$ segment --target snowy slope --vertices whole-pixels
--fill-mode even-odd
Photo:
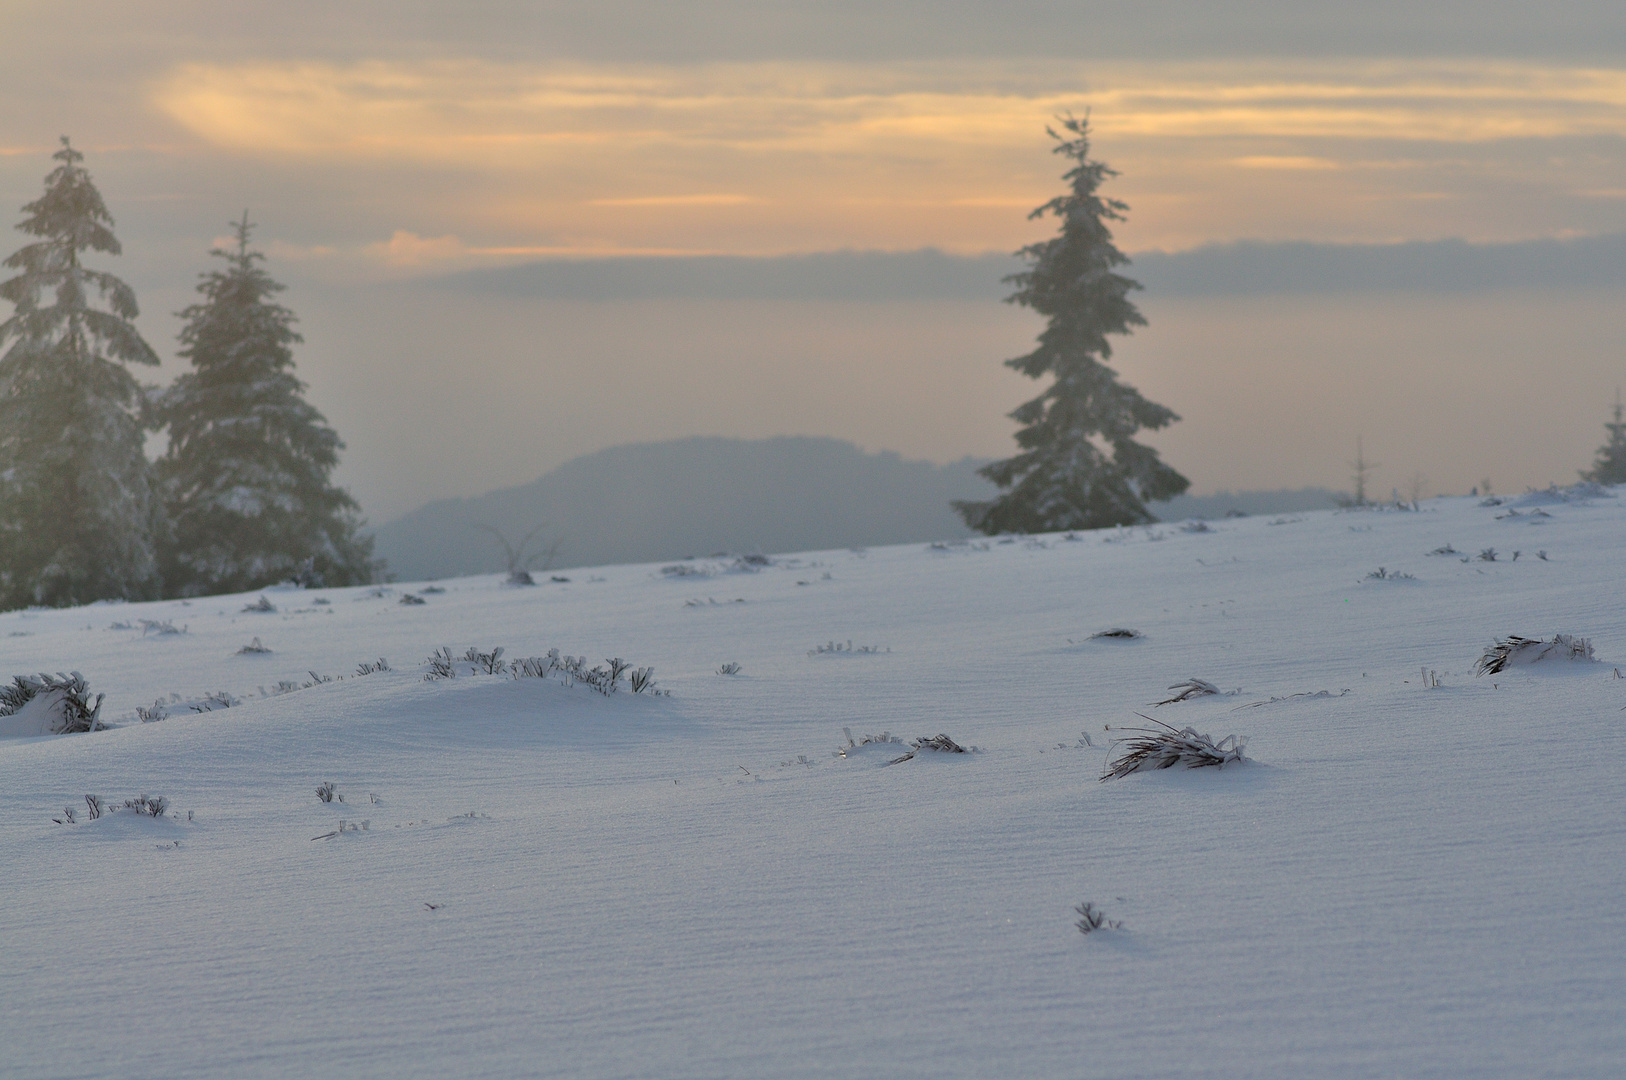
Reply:
[[[1626,499],[1534,497],[1515,507],[1441,498],[1414,512],[1330,512],[967,545],[811,553],[749,573],[701,562],[681,578],[651,566],[613,566],[521,590],[492,577],[455,579],[414,607],[362,589],[267,593],[277,613],[243,613],[252,596],[0,614],[0,673],[80,669],[120,728],[84,735],[0,739],[0,1077],[239,1077],[1619,1077],[1626,1056],[1626,679]],[[521,657],[551,649],[654,665],[663,697],[485,675],[425,682],[423,660],[436,647],[500,646]],[[1114,736],[1138,711],[1219,736],[1247,735],[1250,764],[1099,780]],[[1476,679],[1472,664],[1494,637],[1588,635],[1600,662],[1548,662]],[[947,735],[980,751],[885,765],[894,747],[835,754],[851,734]],[[179,817],[84,819],[84,793],[166,796]],[[240,705],[140,724],[135,707],[224,691]],[[279,681],[345,674],[382,655],[395,669],[265,697]],[[1190,675],[1241,693],[1149,708]],[[1079,935],[1072,906],[1091,900],[1124,928]],[[810,654],[820,644],[849,641],[882,652]],[[169,620],[185,634],[142,633],[139,620]],[[1142,631],[1136,640],[1090,639],[1112,625]],[[324,840],[341,818],[369,826]],[[348,801],[317,801],[326,780]],[[1414,579],[1367,580],[1379,566]],[[256,636],[272,653],[237,655]]]

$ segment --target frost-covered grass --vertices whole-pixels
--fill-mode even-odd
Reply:
[[[0,614],[0,675],[79,670],[115,729],[0,741],[0,1077],[565,1076],[760,1077],[1613,1077],[1626,1056],[1626,799],[1626,707],[1625,500],[1594,492],[1579,499],[1539,494],[1546,519],[1450,498],[1405,513],[1371,510],[1229,520],[1202,534],[1166,528],[702,563],[720,602],[687,606],[698,577],[648,565],[572,571],[569,585],[509,589],[500,575],[380,589],[279,591],[169,602]],[[1245,767],[1149,769],[1097,783],[1157,700],[1172,727],[1249,739]],[[1586,635],[1598,662],[1517,663],[1474,679],[1486,642],[1536,630]],[[612,695],[574,676],[623,664]],[[136,791],[168,802],[160,817],[123,807]],[[645,664],[671,696],[628,692]],[[1377,566],[1417,578],[1395,588],[1361,578]],[[1144,636],[1084,643],[1090,629],[1124,626]],[[454,677],[425,680],[437,653]],[[85,792],[109,793],[92,821]],[[145,619],[187,631],[141,634]],[[274,652],[237,655],[256,636]]]

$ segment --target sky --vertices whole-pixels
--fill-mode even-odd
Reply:
[[[58,135],[72,134],[117,220],[126,255],[107,264],[137,287],[147,339],[172,359],[176,319],[209,249],[246,205],[305,334],[299,371],[349,446],[339,476],[379,522],[434,498],[529,481],[568,458],[620,442],[687,435],[828,434],[934,461],[1011,452],[1009,411],[1038,388],[1002,367],[1040,328],[1031,314],[999,303],[1009,254],[1051,230],[1027,212],[1061,190],[1045,127],[1058,113],[1090,114],[1096,154],[1118,170],[1109,192],[1131,206],[1115,237],[1144,270],[1146,326],[1116,350],[1120,375],[1184,418],[1150,440],[1202,490],[1347,484],[1357,434],[1378,462],[1378,487],[1460,491],[1489,477],[1500,490],[1573,478],[1601,439],[1613,388],[1625,378],[1621,284],[1585,246],[1626,232],[1626,21],[1610,3],[1362,3],[1057,3],[406,3],[0,2],[0,210],[35,197]],[[1547,270],[1498,277],[1483,267],[1547,241]],[[808,255],[880,253],[859,291],[850,264]],[[1451,240],[1455,258],[1417,265],[1418,244]],[[509,272],[541,260],[550,286]],[[1302,275],[1316,259],[1356,270]],[[640,291],[615,275],[655,274]]]

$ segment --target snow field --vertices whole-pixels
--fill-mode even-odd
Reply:
[[[442,582],[444,589],[267,591],[276,613],[243,613],[260,595],[0,614],[0,672],[82,670],[117,730],[0,741],[0,1077],[551,1076],[636,1077],[1450,1077],[1615,1076],[1626,1055],[1626,773],[1623,501],[1542,499],[1547,518],[1446,498],[1411,512],[1316,513],[998,543],[801,554],[752,573],[703,559],[683,578],[643,565],[566,572],[572,581],[514,590],[494,576]],[[501,646],[510,658],[561,651],[652,664],[664,696],[598,693],[550,680],[476,676],[426,683],[421,662],[433,649]],[[1100,781],[1115,729],[1145,725],[1136,712],[1215,736],[1247,735],[1250,764]],[[1600,662],[1535,664],[1476,679],[1472,664],[1495,637],[1589,636]],[[85,794],[167,796],[179,818],[51,822]],[[844,731],[912,738],[943,732],[979,751],[886,764],[903,746],[845,747]],[[134,708],[221,691],[241,705],[142,724]],[[395,669],[261,698],[279,682],[343,675],[383,655]],[[1150,707],[1192,675],[1242,693]],[[1125,926],[1080,936],[1072,907],[1087,899]],[[820,644],[849,641],[891,652],[811,654]],[[183,634],[141,634],[141,618],[186,626]],[[1135,640],[1089,638],[1113,625],[1142,631]],[[1378,565],[1415,579],[1367,580]],[[237,655],[257,635],[271,653]],[[329,780],[347,801],[317,801]]]

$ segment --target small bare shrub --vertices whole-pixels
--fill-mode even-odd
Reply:
[[[656,682],[653,676],[654,671],[653,667],[646,666],[632,669],[629,675],[629,686],[633,694],[640,694],[654,689]]]
[[[358,677],[380,672],[387,672],[392,670],[385,658],[380,657],[376,662],[364,662],[359,665],[356,672]]]
[[[152,797],[143,794],[133,799],[127,799],[122,806],[126,809],[133,811],[137,814],[157,818],[163,816],[168,807],[168,800],[162,796]]]
[[[717,670],[717,674],[728,676],[738,675],[742,670],[741,666],[738,662],[730,661],[720,666]]]
[[[428,671],[425,676],[425,681],[431,681],[443,679],[452,679],[456,677],[455,663],[449,647],[442,647],[431,654],[425,661]]]
[[[890,651],[889,647],[884,649],[880,646],[854,645],[850,638],[844,643],[835,641],[831,641],[824,645],[816,646],[814,650],[810,650],[808,655],[872,655]]]
[[[273,651],[264,645],[256,635],[249,644],[243,646],[237,651],[237,655],[269,654]]]
[[[1143,637],[1142,633],[1134,629],[1114,627],[1090,635],[1091,639],[1137,639]]]
[[[188,629],[184,626],[176,627],[171,620],[143,619],[138,620],[142,628],[142,636],[146,636],[150,633],[158,636],[179,635],[186,633]]]
[[[397,604],[404,606],[426,605],[427,601],[420,596],[407,593],[401,596]]]
[[[1245,741],[1234,734],[1216,742],[1209,736],[1198,733],[1194,728],[1178,729],[1140,714],[1157,728],[1130,728],[1140,735],[1119,741],[1125,747],[1118,757],[1110,762],[1101,780],[1124,776],[1137,771],[1169,768],[1179,765],[1185,768],[1218,767],[1247,760],[1243,752]]]
[[[333,782],[327,781],[319,785],[316,789],[316,793],[321,803],[345,802],[342,794],[338,792]]]
[[[1409,573],[1399,572],[1389,572],[1385,567],[1381,566],[1374,571],[1370,572],[1365,576],[1369,580],[1415,580],[1415,576]]]
[[[1090,902],[1085,902],[1076,906],[1074,910],[1080,917],[1074,924],[1082,934],[1087,935],[1101,929],[1122,929],[1122,921],[1108,919],[1103,911]]]
[[[138,719],[143,723],[160,721],[168,717],[163,699],[157,699],[151,707],[136,706],[135,712]]]
[[[481,652],[471,645],[462,660],[473,665],[477,671],[487,674],[500,674],[506,672],[508,665],[501,658],[505,650],[501,647],[494,647],[490,652]]]
[[[493,526],[482,524],[476,527],[495,536],[504,549],[508,575],[507,584],[514,586],[530,586],[536,583],[530,571],[534,569],[546,570],[556,558],[562,544],[562,539],[555,539],[551,544],[534,552],[528,552],[531,542],[546,525],[542,523],[537,525],[522,537],[517,547],[510,543],[502,532]],[[538,561],[542,562],[539,569],[536,565]]]
[[[241,702],[226,691],[216,691],[204,695],[201,699],[188,703],[188,708],[195,713],[199,713],[227,709],[237,705]]]
[[[257,602],[246,605],[242,608],[242,613],[274,613],[278,610],[274,604],[262,593]]]
[[[1430,556],[1448,556],[1461,554],[1453,546],[1448,543],[1425,553]]]
[[[98,795],[88,794],[84,797],[87,806],[88,820],[98,820],[106,811],[105,805]]]

